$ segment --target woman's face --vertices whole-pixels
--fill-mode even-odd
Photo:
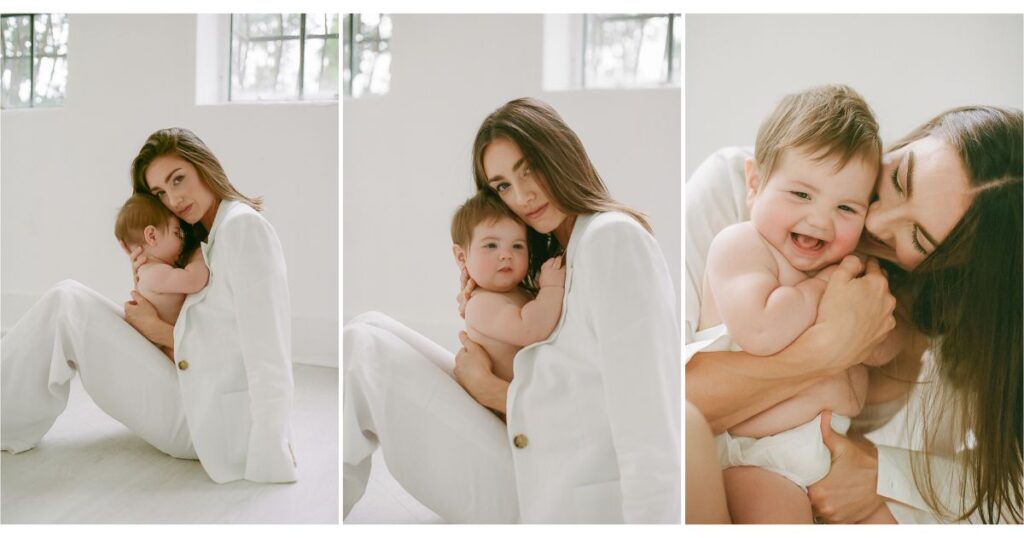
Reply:
[[[907,270],[913,269],[941,244],[964,215],[971,202],[969,180],[958,154],[951,145],[933,136],[928,136],[884,155],[877,185],[877,200],[870,205],[859,250],[863,253],[892,261]]]
[[[526,160],[517,144],[505,138],[494,138],[484,150],[482,161],[489,187],[498,193],[503,202],[528,225],[539,233],[551,233],[566,219],[566,215],[550,201],[540,183],[544,181]]]
[[[152,193],[177,216],[190,224],[202,223],[208,232],[211,229],[218,205],[218,198],[200,177],[194,166],[188,161],[176,155],[169,154],[155,158],[145,171],[146,183]]]

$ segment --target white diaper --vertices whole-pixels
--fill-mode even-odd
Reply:
[[[757,466],[781,475],[798,485],[806,492],[807,487],[825,477],[830,470],[831,456],[829,451],[822,440],[821,431],[821,415],[795,428],[762,438],[734,436],[726,432],[715,437],[720,463],[723,469],[736,466]],[[831,422],[833,430],[840,434],[845,434],[850,426],[850,418],[842,415],[833,414]]]
[[[716,444],[722,469],[737,466],[757,466],[774,472],[794,482],[806,492],[806,488],[826,476],[830,468],[831,456],[821,437],[820,415],[802,425],[764,438],[734,437],[727,432],[716,436]],[[739,351],[740,347],[734,342],[723,324],[696,332],[695,341],[685,345],[684,359],[688,360],[696,352]],[[831,422],[833,430],[840,434],[846,434],[852,422],[849,417],[833,414]]]

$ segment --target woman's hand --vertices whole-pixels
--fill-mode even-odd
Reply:
[[[478,344],[470,339],[465,331],[460,331],[459,336],[463,348],[459,350],[455,357],[454,375],[456,379],[471,396],[481,404],[500,413],[505,413],[508,384],[493,374],[493,363],[487,352]]]
[[[143,253],[142,247],[136,247],[129,252],[125,244],[122,241],[121,245],[130,256],[132,261],[134,282],[137,285],[139,281],[139,269],[144,265],[149,262],[149,258],[145,255]]]
[[[895,326],[893,312],[897,301],[888,290],[888,282],[875,259],[869,259],[865,265],[856,256],[848,255],[830,275],[828,285],[819,304],[816,322],[797,341],[812,342],[821,352],[809,354],[822,361],[816,366],[828,373],[835,373],[868,359],[876,346],[881,343]]]
[[[811,502],[814,514],[829,523],[856,523],[867,518],[883,505],[883,499],[876,494],[878,468],[877,449],[867,441],[860,444],[834,432],[831,428],[831,410],[822,414],[821,423],[822,439],[831,454],[831,469],[826,477],[808,487],[808,496]]]
[[[154,306],[143,296],[137,290],[131,291],[132,299],[124,303],[125,320],[142,335],[156,345],[166,350],[173,350],[173,327],[160,319]]]
[[[469,276],[468,271],[463,265],[460,276],[460,291],[457,296],[458,308],[459,314],[461,318],[465,319],[465,310],[466,304],[471,296],[473,291],[476,287],[475,281]]]

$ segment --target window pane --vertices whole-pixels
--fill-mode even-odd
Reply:
[[[10,58],[4,57],[2,61],[2,91],[3,95],[2,102],[2,108],[9,108],[26,107],[30,105],[29,100],[31,88],[30,75],[31,60],[28,56],[21,58]]]
[[[666,42],[668,38],[668,16],[588,15],[585,85],[592,87],[611,87],[627,85],[657,85],[665,82],[668,75]]]
[[[366,93],[375,94],[384,94],[388,92],[390,84],[390,63],[391,59],[390,44],[392,25],[390,16],[375,14],[355,15],[355,33],[353,37],[354,53],[351,77],[351,95],[356,98]]]
[[[3,35],[3,55],[5,59],[17,57],[28,57],[31,52],[30,17],[26,16],[3,16],[1,28]]]
[[[338,34],[339,27],[337,14],[331,14],[315,13],[306,15],[306,36],[315,35]]]
[[[266,100],[297,99],[298,93],[300,15],[296,14],[233,15],[231,94],[231,100]]]
[[[35,16],[35,57],[33,62],[35,81],[35,87],[34,106],[48,106],[59,105],[64,99],[67,74],[67,39],[68,31],[67,16],[63,14],[46,14]]]
[[[315,38],[307,40],[305,51],[304,80],[304,97],[311,99],[325,99],[336,98],[338,94],[338,38],[323,39]]]

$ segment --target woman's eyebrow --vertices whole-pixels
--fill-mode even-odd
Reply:
[[[525,155],[519,159],[513,166],[512,171],[515,172],[519,170],[526,161]],[[492,183],[496,181],[505,180],[504,176],[500,174],[493,176],[488,179],[488,183]]]
[[[172,176],[182,168],[179,167],[169,172],[164,181],[164,184],[168,183]]]

